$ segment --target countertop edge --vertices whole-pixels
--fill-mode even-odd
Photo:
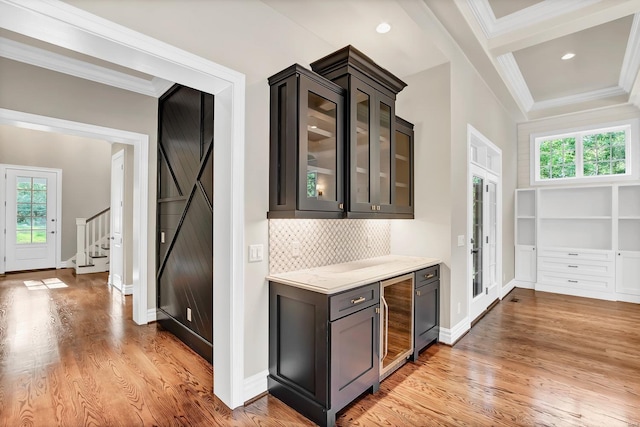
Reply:
[[[367,276],[355,281],[333,289],[329,289],[285,278],[277,277],[277,275],[270,275],[266,277],[269,282],[275,282],[323,294],[330,295],[336,294],[379,281],[388,279],[436,265],[443,261],[433,258],[427,262],[417,263],[413,265],[386,272],[382,274]]]

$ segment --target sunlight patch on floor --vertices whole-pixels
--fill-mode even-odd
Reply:
[[[25,286],[31,291],[32,290],[55,289],[64,288],[69,287],[64,282],[57,278],[48,278],[50,279],[36,280],[30,280],[24,281]]]

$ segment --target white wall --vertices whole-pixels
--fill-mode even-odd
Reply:
[[[526,122],[518,124],[518,158],[517,156],[518,167],[517,188],[526,188],[530,187],[530,138],[531,134],[558,130],[562,130],[591,125],[603,124],[605,123],[636,118],[640,118],[640,110],[636,107],[632,105],[626,105],[582,112],[563,116]]]
[[[76,218],[88,218],[109,207],[111,155],[111,145],[105,141],[21,128],[0,124],[0,162],[8,164],[62,169],[62,212],[61,225],[62,229],[61,260],[65,261],[76,255]]]
[[[0,58],[0,107],[13,110],[140,133],[149,135],[149,178],[148,258],[147,275],[149,279],[148,292],[148,307],[155,307],[155,230],[157,139],[157,99],[43,69],[9,60]]]
[[[451,116],[452,120],[451,143],[451,191],[452,197],[451,210],[452,214],[451,231],[452,252],[451,271],[451,328],[467,318],[468,293],[468,279],[469,273],[466,268],[468,255],[466,246],[459,247],[455,243],[458,235],[464,235],[467,239],[467,214],[468,210],[467,189],[467,124],[470,124],[502,150],[502,199],[503,203],[502,220],[502,253],[503,281],[504,285],[514,278],[514,212],[513,202],[516,185],[517,167],[516,123],[500,103],[476,71],[466,59],[452,62],[451,91]],[[459,302],[461,307],[460,313],[456,310]]]
[[[451,112],[450,65],[446,64],[402,79],[409,85],[398,96],[396,106],[396,114],[414,124],[415,139],[414,144],[415,167],[414,178],[415,220],[391,220],[391,251],[395,254],[422,256],[441,259],[441,325],[446,328],[450,328],[450,284],[451,262],[451,181],[450,177],[451,157]]]

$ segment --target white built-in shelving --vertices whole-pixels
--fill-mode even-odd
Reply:
[[[515,190],[515,274],[518,284],[540,290],[589,297],[640,303],[640,184],[615,184],[611,185],[525,189]]]

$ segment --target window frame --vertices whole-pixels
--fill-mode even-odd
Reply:
[[[614,182],[632,180],[640,177],[639,119],[627,120],[589,125],[575,128],[534,133],[530,134],[530,185],[556,185],[580,183],[609,182]],[[619,174],[588,176],[584,176],[584,160],[583,137],[587,135],[619,131],[625,130],[625,174]],[[576,138],[575,157],[576,177],[559,178],[540,178],[540,146],[542,142],[554,139],[562,139],[565,138]]]

